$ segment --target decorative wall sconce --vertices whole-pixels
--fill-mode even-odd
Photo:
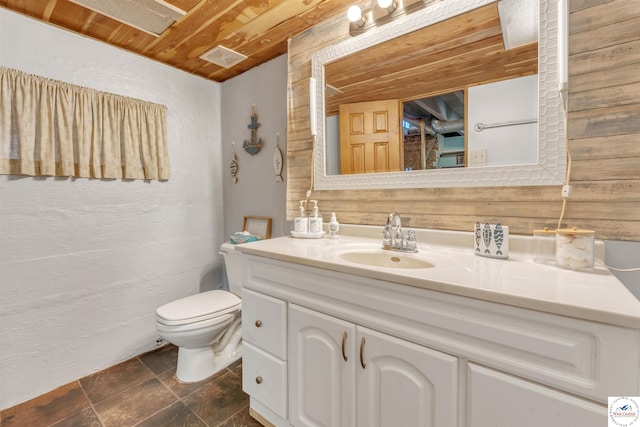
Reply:
[[[351,6],[347,12],[347,17],[350,22],[349,31],[351,36],[356,36],[374,27],[383,25],[396,19],[414,12],[425,7],[427,0],[399,0],[399,3],[394,0],[373,0],[371,5],[363,10],[359,6],[355,5]]]

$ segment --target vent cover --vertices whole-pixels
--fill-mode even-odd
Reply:
[[[152,35],[157,36],[161,34],[175,22],[187,14],[186,12],[176,7],[161,0],[68,0],[74,3],[133,27]]]
[[[204,60],[225,68],[230,68],[247,58],[247,56],[232,50],[219,45],[200,56],[200,58]]]

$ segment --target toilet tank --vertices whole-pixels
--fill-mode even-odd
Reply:
[[[223,256],[225,261],[225,267],[229,284],[229,291],[239,296],[241,295],[242,281],[242,275],[241,252],[236,250],[235,245],[229,242],[226,242],[221,245],[220,252]]]

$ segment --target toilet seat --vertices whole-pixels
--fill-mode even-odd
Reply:
[[[234,313],[241,309],[241,301],[239,297],[232,293],[224,290],[212,290],[182,298],[159,307],[156,311],[156,318],[159,323],[170,326],[175,325],[181,325],[204,321],[215,318]]]

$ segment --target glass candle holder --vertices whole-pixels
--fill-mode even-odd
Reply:
[[[556,232],[555,230],[550,230],[547,226],[542,229],[538,229],[533,231],[534,245],[534,249],[533,258],[534,262],[544,264],[555,264]]]

